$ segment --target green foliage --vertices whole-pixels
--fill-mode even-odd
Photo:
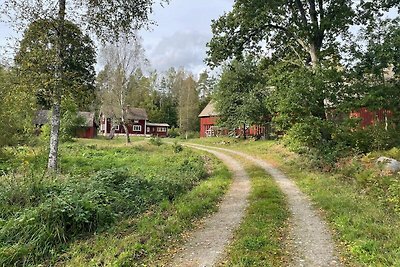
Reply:
[[[347,0],[341,1],[340,5],[333,1],[321,1],[320,7],[314,2],[303,2],[299,1],[295,3],[282,1],[239,0],[235,2],[232,10],[213,22],[212,27],[213,37],[208,46],[208,63],[213,66],[230,59],[235,58],[239,59],[248,54],[257,55],[265,45],[268,51],[273,51],[273,58],[285,57],[290,55],[299,59],[304,62],[315,61],[324,53],[321,49],[329,51],[336,47],[335,39],[341,34],[346,34],[350,25],[352,24],[355,13],[353,9],[352,1]]]
[[[179,153],[183,151],[183,147],[182,145],[177,142],[179,141],[174,140],[176,141],[174,141],[172,146],[175,153]]]
[[[290,150],[300,153],[305,152],[309,149],[314,148],[318,148],[321,144],[322,140],[322,136],[321,131],[322,121],[317,118],[313,118],[315,119],[304,122],[296,123],[286,134],[283,140],[283,142],[287,145]]]
[[[179,128],[172,127],[172,128],[168,130],[168,137],[173,138],[175,138],[179,136],[180,135],[179,131],[180,132]]]
[[[141,148],[142,156],[132,152],[132,148],[107,148],[98,150],[94,147],[82,147],[71,145],[62,153],[70,153],[71,158],[77,159],[76,164],[86,163],[92,168],[92,172],[86,172],[86,176],[68,176],[57,178],[37,175],[38,170],[31,174],[25,174],[17,177],[7,176],[0,179],[0,199],[1,219],[0,240],[0,265],[38,264],[44,257],[55,256],[66,245],[76,239],[94,232],[100,232],[117,221],[131,216],[135,216],[142,213],[150,207],[165,200],[170,201],[190,190],[206,177],[203,160],[199,157],[184,153],[176,154],[159,149],[156,154],[150,154]],[[105,163],[116,156],[120,157],[134,164],[130,169],[124,168],[112,168],[113,162]],[[67,173],[75,174],[83,172],[75,171],[71,161],[67,163],[65,158],[61,165]],[[100,162],[101,169],[95,172],[96,168],[91,162]],[[136,166],[135,162],[141,164]],[[106,157],[102,158],[103,153]]]
[[[34,104],[34,96],[29,88],[21,85],[18,77],[13,69],[7,69],[0,66],[0,97],[1,101],[0,110],[0,151],[3,147],[21,144],[25,144],[29,143],[33,133],[33,127],[32,122],[34,114],[35,105]]]
[[[249,57],[242,62],[238,61],[234,61],[229,65],[225,66],[216,90],[214,97],[216,101],[216,107],[221,117],[219,122],[223,125],[230,128],[235,128],[242,127],[243,124],[250,125],[254,123],[259,123],[264,124],[266,119],[265,119],[269,114],[268,110],[266,109],[265,100],[268,96],[262,82],[261,68],[260,67],[254,58]]]
[[[125,265],[130,266],[157,265],[166,265],[164,255],[170,251],[180,246],[183,240],[181,235],[195,227],[197,221],[201,218],[217,209],[217,203],[229,187],[230,179],[230,173],[222,164],[213,162],[213,173],[211,177],[194,188],[188,193],[178,197],[173,202],[163,201],[156,206],[152,207],[150,211],[140,216],[135,220],[124,220],[108,231],[104,233],[99,233],[91,239],[75,243],[67,251],[62,258],[58,258],[56,262],[62,262],[67,266],[85,266],[93,264]]]
[[[56,33],[57,23],[47,20],[37,20],[31,24],[25,32],[23,38],[20,43],[20,48],[15,57],[15,61],[19,75],[24,83],[29,85],[30,89],[36,93],[38,105],[43,107],[50,108],[56,87],[60,85],[55,76],[59,61],[58,57],[57,44],[59,36]],[[94,82],[95,74],[94,65],[96,61],[96,54],[93,43],[88,35],[84,35],[76,25],[70,22],[65,22],[65,36],[63,36],[66,48],[63,65],[64,71],[64,80],[62,86],[63,95],[67,98],[73,99],[73,102],[81,109],[87,109],[94,100]]]

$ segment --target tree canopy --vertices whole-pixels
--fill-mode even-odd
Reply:
[[[39,106],[46,109],[50,108],[53,95],[58,86],[57,79],[55,72],[58,66],[57,45],[57,29],[54,21],[44,20],[39,20],[32,23],[25,32],[21,41],[19,50],[15,57],[15,62],[18,72],[25,83],[29,84],[31,88],[36,92]],[[96,54],[93,42],[88,35],[84,35],[76,25],[66,20],[64,33],[65,51],[65,57],[62,66],[65,78],[63,81],[62,92],[63,97],[72,98],[80,110],[87,110],[94,98],[94,92],[95,88],[94,84],[95,74],[94,65],[96,61]]]

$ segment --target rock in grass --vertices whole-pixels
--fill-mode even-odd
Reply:
[[[384,157],[379,157],[376,162],[378,165],[382,166],[384,170],[395,173],[400,171],[400,162],[392,158]]]

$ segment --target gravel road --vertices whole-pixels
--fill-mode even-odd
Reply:
[[[200,148],[196,149],[201,149],[213,154],[225,164],[233,174],[233,181],[229,190],[220,204],[218,212],[214,213],[211,217],[207,218],[202,228],[194,232],[191,237],[181,250],[174,256],[170,266],[177,267],[175,266],[190,267],[199,266],[203,267],[208,266],[214,266],[218,261],[224,257],[225,248],[229,243],[233,236],[233,231],[237,228],[241,221],[245,212],[247,205],[247,200],[251,187],[249,178],[242,165],[237,161],[224,153],[218,152],[204,147]]]
[[[287,243],[287,248],[291,256],[291,261],[290,266],[297,267],[338,267],[343,265],[340,262],[329,230],[326,224],[321,218],[316,210],[312,207],[311,202],[306,195],[302,193],[296,185],[281,172],[265,161],[241,152],[227,149],[190,144],[191,147],[206,149],[214,149],[226,153],[235,154],[260,166],[267,172],[273,176],[282,191],[286,195],[291,213],[289,235],[289,239]]]

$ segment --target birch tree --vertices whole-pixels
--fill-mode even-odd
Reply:
[[[54,172],[57,168],[60,122],[62,90],[65,79],[63,64],[65,60],[66,47],[64,38],[65,22],[67,20],[75,23],[81,25],[84,30],[96,34],[101,41],[112,41],[119,40],[121,36],[128,36],[133,34],[139,29],[150,26],[149,14],[152,12],[153,0],[120,1],[118,0],[100,0],[96,1],[88,0],[45,0],[41,1],[31,0],[5,0],[3,10],[16,22],[17,28],[25,28],[25,26],[35,21],[40,20],[52,21],[55,25],[55,30],[57,37],[56,49],[58,62],[57,67],[54,71],[54,78],[57,82],[57,86],[52,96],[52,108],[51,133],[49,149],[48,168],[49,172]],[[169,0],[159,0],[166,3]]]
[[[130,143],[130,140],[128,128],[129,122],[127,118],[127,113],[128,109],[131,104],[130,98],[133,97],[131,93],[132,89],[130,85],[131,77],[140,69],[147,64],[147,60],[146,60],[140,37],[135,38],[130,40],[123,38],[116,43],[107,45],[102,49],[101,54],[105,64],[105,67],[100,76],[99,83],[102,101],[102,111],[113,116],[123,125],[126,136],[126,143]]]

